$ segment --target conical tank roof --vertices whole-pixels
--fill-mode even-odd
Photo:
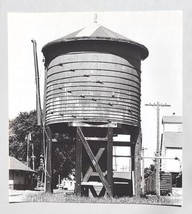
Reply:
[[[123,39],[127,40],[127,38],[107,28],[98,24],[99,23],[95,23],[91,25],[81,29],[77,31],[67,35],[61,38],[62,39],[68,39],[76,37],[76,38],[81,37],[90,37],[97,38],[95,37],[102,38],[108,38],[119,39]]]
[[[141,49],[142,53],[142,59],[143,59],[147,58],[148,54],[148,49],[143,45],[132,40],[128,39],[128,38],[113,31],[97,23],[93,23],[93,24],[81,29],[71,33],[56,40],[52,41],[48,43],[42,48],[42,52],[44,53],[48,47],[63,43],[71,41],[86,40],[104,40],[120,42],[128,43],[128,44],[139,47]]]

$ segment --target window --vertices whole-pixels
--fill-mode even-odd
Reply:
[[[116,171],[124,171],[126,172],[131,171],[131,151],[130,147],[126,146],[114,146],[113,149],[113,170]]]

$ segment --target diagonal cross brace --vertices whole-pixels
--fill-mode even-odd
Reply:
[[[92,167],[90,166],[87,171],[83,179],[83,182],[87,182],[91,175],[93,171]],[[106,148],[100,148],[97,153],[95,157],[95,158],[97,161],[98,163],[99,161],[99,160],[101,157],[105,149]],[[94,166],[95,168],[95,165]]]
[[[110,187],[107,181],[104,176],[102,171],[93,153],[88,143],[85,139],[84,135],[80,127],[77,127],[77,133],[82,142],[89,157],[96,170],[99,174],[99,176],[106,190],[106,193],[107,191],[109,197],[112,197],[112,192]]]

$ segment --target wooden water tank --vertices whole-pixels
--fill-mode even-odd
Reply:
[[[47,125],[75,122],[98,123],[107,123],[111,122],[138,127],[140,126],[140,107],[141,85],[141,60],[144,60],[148,55],[148,51],[146,47],[140,44],[130,40],[106,28],[94,23],[92,26],[75,32],[71,34],[49,43],[43,47],[42,51],[45,58],[45,65],[47,74],[46,85],[46,110],[45,121]]]

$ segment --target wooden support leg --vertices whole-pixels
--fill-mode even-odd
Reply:
[[[52,135],[50,127],[48,125],[47,130],[47,137],[46,154],[46,165],[45,168],[46,166],[45,174],[46,172],[45,181],[45,191],[48,193],[53,193],[52,182]]]
[[[81,186],[81,191],[83,196],[88,197],[89,195],[89,188],[86,186]]]
[[[134,161],[135,163],[135,158],[134,160],[135,154],[135,145],[131,145],[131,170],[133,171],[135,166]]]
[[[113,128],[108,128],[108,132],[107,134],[108,138],[107,147],[107,180],[112,193],[113,195]]]
[[[131,173],[132,171],[131,175],[132,179],[131,177],[132,183],[132,195],[135,195],[135,184],[134,180],[135,182],[134,177],[134,172],[133,174],[135,167],[135,145],[131,145]]]
[[[82,145],[81,138],[80,140],[78,133],[76,136],[76,169],[75,173],[76,177],[75,190],[75,194],[80,196],[81,194],[81,179],[82,163]]]
[[[134,171],[135,183],[134,181],[135,185],[135,195],[136,197],[140,197],[141,195],[141,156],[142,142],[142,138],[141,133],[139,133],[136,144],[135,145],[135,167]]]

